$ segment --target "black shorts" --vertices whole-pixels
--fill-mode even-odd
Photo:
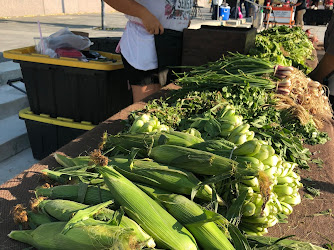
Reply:
[[[165,29],[163,35],[155,35],[155,47],[156,47],[158,63],[159,67],[156,69],[145,71],[137,69],[130,65],[122,55],[122,58],[126,74],[129,81],[130,85],[142,85],[142,86],[154,83],[159,83],[163,86],[172,82],[178,77],[172,72],[180,73],[181,69],[174,66],[181,66],[182,52],[182,45],[183,33],[179,31],[169,30],[171,29]]]
[[[147,71],[141,70],[135,68],[127,62],[127,61],[122,55],[122,61],[124,66],[125,72],[127,79],[128,80],[130,85],[138,85],[143,86],[148,85],[154,83],[160,83],[159,78],[159,73],[158,69],[148,70]]]

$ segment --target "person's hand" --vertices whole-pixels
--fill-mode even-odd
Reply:
[[[164,30],[163,26],[161,24],[157,18],[152,14],[150,13],[149,15],[145,15],[145,17],[141,18],[144,26],[147,31],[151,34],[163,34]]]

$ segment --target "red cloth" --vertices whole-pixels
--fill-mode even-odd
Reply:
[[[54,51],[58,54],[59,57],[66,57],[75,58],[79,58],[83,57],[82,53],[79,51],[75,49],[69,48],[59,48]]]

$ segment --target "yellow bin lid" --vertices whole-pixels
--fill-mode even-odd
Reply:
[[[30,62],[48,64],[55,65],[72,67],[89,69],[98,70],[110,71],[124,68],[121,57],[120,55],[111,53],[103,52],[98,51],[101,55],[109,59],[117,60],[116,62],[108,61],[104,62],[98,61],[91,61],[85,62],[75,58],[62,57],[58,58],[51,58],[50,56],[37,53],[34,46],[27,47],[5,51],[3,53],[3,57],[10,59],[23,61]]]
[[[60,126],[70,128],[85,130],[90,130],[94,128],[96,126],[89,122],[84,122],[86,121],[79,122],[75,122],[71,119],[61,117],[53,118],[46,114],[42,114],[38,115],[33,113],[30,109],[29,107],[24,109],[19,112],[19,117],[24,119],[26,120],[30,120],[48,124]]]

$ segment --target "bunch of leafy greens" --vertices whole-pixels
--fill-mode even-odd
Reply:
[[[308,168],[308,162],[310,161],[311,154],[309,150],[303,147],[303,143],[310,144],[324,144],[329,138],[327,134],[319,131],[312,122],[303,127],[297,119],[287,119],[284,112],[275,109],[275,100],[272,92],[268,92],[263,89],[249,86],[238,86],[238,88],[232,86],[222,87],[221,91],[204,91],[200,92],[196,91],[189,92],[182,89],[173,91],[169,98],[165,99],[156,99],[148,103],[144,109],[133,114],[142,113],[150,113],[158,118],[160,122],[173,128],[180,130],[184,129],[184,120],[192,119],[202,115],[211,109],[227,102],[231,104],[235,107],[237,113],[243,116],[244,122],[250,124],[258,139],[266,140],[274,147],[275,151],[289,161],[295,162],[302,168]]]
[[[277,26],[263,31],[256,36],[255,47],[250,49],[250,54],[256,56],[260,58],[265,58],[272,62],[285,66],[293,66],[303,71],[307,74],[312,70],[305,63],[306,59],[312,60],[312,52],[314,48],[312,42],[308,38],[304,31],[299,27],[295,27],[291,28],[284,26]]]
[[[327,134],[319,132],[312,120],[305,126],[301,125],[298,119],[286,111],[279,111],[275,109],[276,100],[273,90],[275,83],[270,79],[273,75],[273,64],[267,60],[239,54],[231,54],[231,55],[205,65],[192,67],[190,71],[178,76],[177,82],[182,88],[178,90],[171,91],[169,98],[165,99],[157,99],[147,104],[146,108],[138,112],[150,113],[158,118],[161,123],[178,130],[187,129],[187,121],[209,115],[214,121],[216,112],[228,102],[235,107],[236,113],[243,116],[243,121],[250,124],[258,138],[268,141],[275,149],[276,153],[282,156],[288,161],[296,162],[301,168],[308,168],[311,154],[309,150],[303,147],[303,144],[316,144],[325,143],[329,138]],[[289,35],[288,28],[276,28],[266,33],[276,33],[280,36]],[[300,29],[293,29],[296,33],[300,33]]]

